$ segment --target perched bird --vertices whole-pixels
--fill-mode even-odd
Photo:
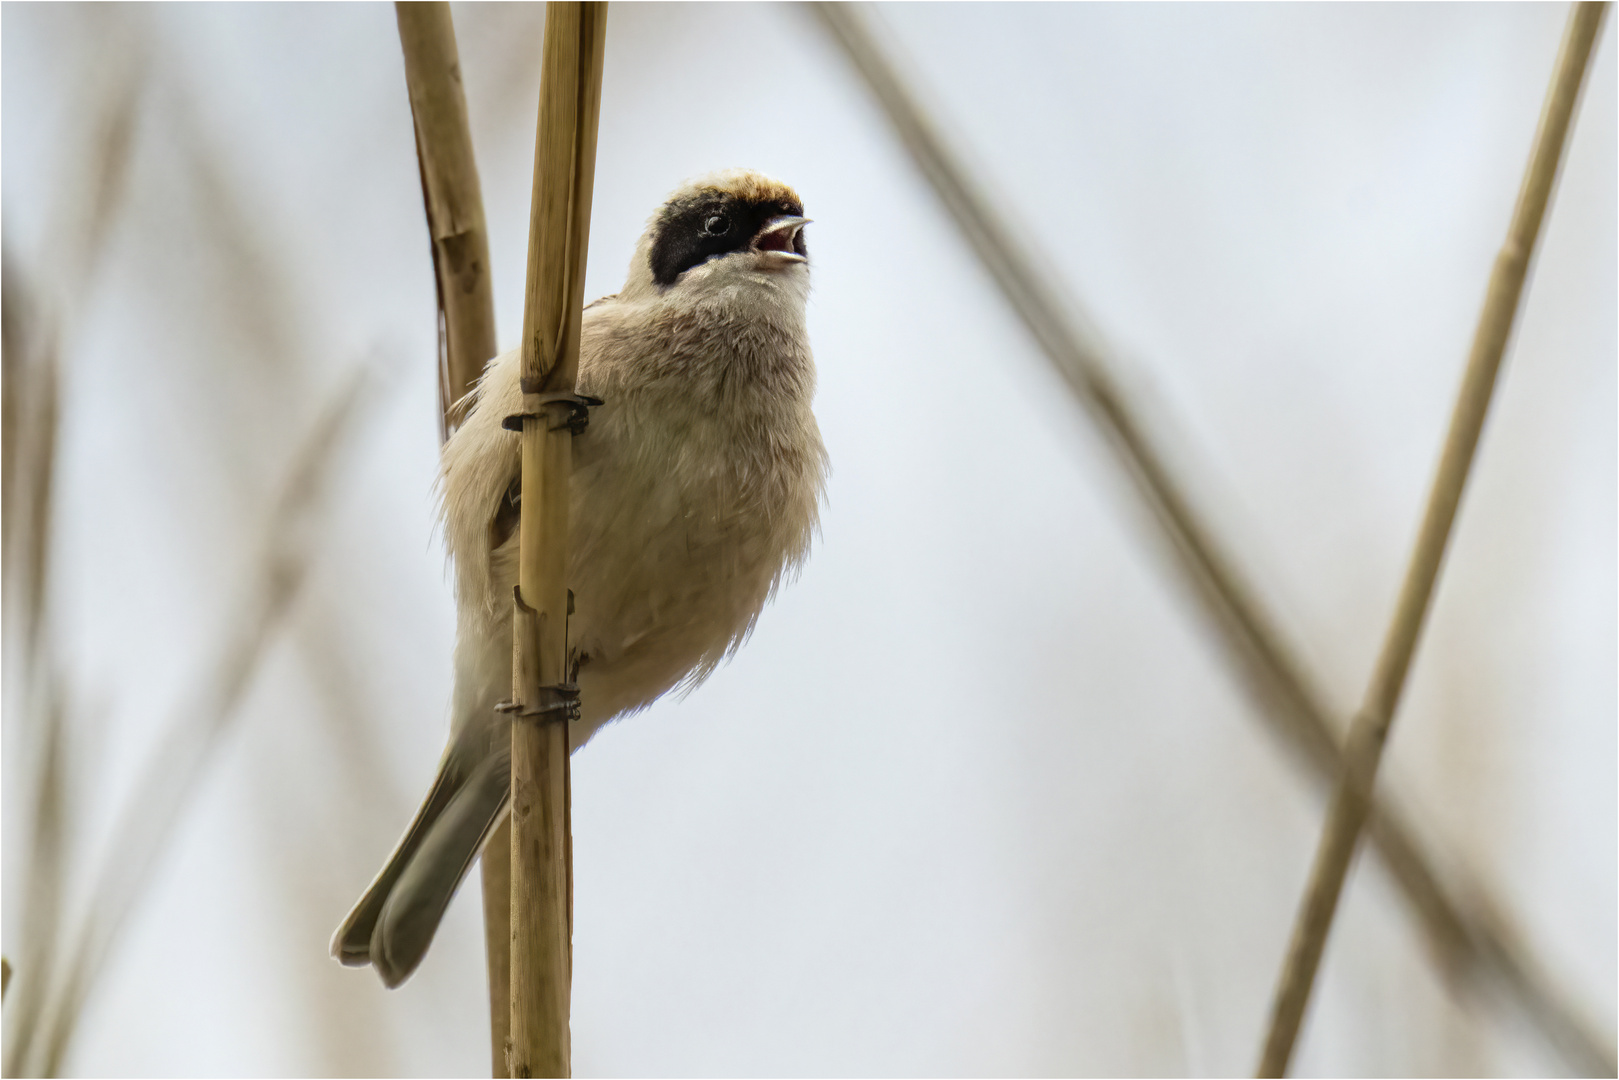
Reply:
[[[731,169],[688,182],[655,211],[638,243],[623,291],[588,304],[583,315],[578,388],[604,400],[573,444],[568,581],[577,605],[568,630],[583,714],[571,724],[571,747],[576,750],[606,723],[644,708],[670,689],[696,686],[743,643],[776,588],[806,560],[829,465],[811,405],[816,376],[804,321],[809,277],[802,205],[792,188],[755,172]],[[454,571],[458,616],[450,740],[429,793],[390,859],[333,937],[332,954],[345,965],[374,965],[386,985],[397,986],[417,968],[456,889],[508,810],[511,722],[495,709],[511,690],[513,593],[518,574],[519,435],[501,427],[504,417],[523,411],[516,351],[498,357],[485,369],[465,420],[442,449],[442,521]]]

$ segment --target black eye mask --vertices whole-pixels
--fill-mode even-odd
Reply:
[[[672,285],[683,272],[713,257],[744,249],[768,220],[780,216],[802,216],[802,206],[790,201],[753,201],[717,191],[706,191],[667,204],[661,213],[651,253],[651,265],[654,281],[661,287]],[[793,247],[798,254],[807,254],[801,232]]]

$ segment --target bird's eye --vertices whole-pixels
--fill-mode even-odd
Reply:
[[[722,235],[729,231],[729,222],[726,216],[722,214],[716,214],[707,218],[704,224],[704,232],[709,235]]]

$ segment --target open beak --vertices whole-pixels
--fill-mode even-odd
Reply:
[[[806,250],[801,234],[802,228],[812,220],[798,216],[781,216],[769,220],[754,238],[750,246],[755,252],[770,253],[787,262],[807,262]]]

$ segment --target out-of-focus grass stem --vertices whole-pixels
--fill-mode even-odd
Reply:
[[[1283,967],[1257,1075],[1280,1078],[1287,1070],[1354,852],[1370,810],[1376,775],[1428,612],[1513,327],[1606,3],[1577,3],[1573,7],[1507,237],[1497,257],[1430,494],[1399,596],[1362,707],[1356,716],[1346,746],[1342,774],[1337,783]]]
[[[1156,525],[1168,561],[1202,611],[1230,665],[1258,706],[1256,713],[1323,784],[1335,783],[1343,768],[1342,720],[1336,717],[1290,641],[1240,573],[1229,549],[1201,516],[1143,422],[1110,373],[1114,364],[1073,298],[1063,296],[1031,247],[1021,242],[951,148],[867,26],[862,4],[814,3],[809,5],[871,92],[907,152],[1013,310],[1096,427]],[[1477,883],[1440,872],[1387,792],[1377,798],[1368,827],[1374,844],[1423,926],[1444,974],[1460,986],[1481,972],[1494,978],[1559,1052],[1580,1070],[1613,1073],[1615,1056],[1494,919],[1480,913],[1503,911]]]
[[[89,893],[91,905],[68,942],[67,963],[44,1016],[44,1042],[36,1057],[38,1074],[56,1076],[87,997],[157,861],[241,707],[266,654],[306,578],[314,554],[321,498],[339,454],[340,437],[353,422],[361,397],[362,378],[353,376],[326,406],[295,456],[270,514],[261,554],[224,634],[221,653],[205,668],[207,675],[194,701],[175,717],[149,759],[116,823],[113,841]]]

